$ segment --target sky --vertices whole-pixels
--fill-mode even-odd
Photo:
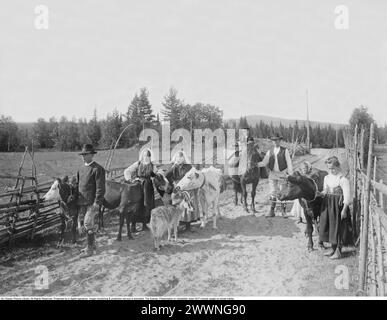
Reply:
[[[121,112],[125,112],[134,94],[144,87],[148,88],[150,101],[155,112],[160,112],[162,100],[171,86],[177,88],[179,97],[187,103],[203,102],[215,105],[222,109],[226,119],[255,114],[304,120],[306,112],[306,89],[309,93],[310,120],[347,123],[353,109],[364,104],[381,126],[387,121],[387,0],[358,1],[264,0],[130,0],[123,1],[76,0],[2,0],[0,4],[0,114],[11,116],[16,122],[31,122],[43,117],[91,118],[94,108],[101,118],[116,108]],[[45,5],[48,9],[48,29],[40,30],[35,27],[37,5]],[[338,16],[334,9],[339,5],[348,6],[348,29],[335,29],[335,22]]]

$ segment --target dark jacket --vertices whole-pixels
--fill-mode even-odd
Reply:
[[[285,154],[286,148],[281,146],[280,145],[280,150],[277,155],[278,166],[280,171],[287,169],[287,164]],[[275,162],[274,148],[273,150],[273,147],[270,151],[270,155],[269,164],[268,166],[270,170],[273,170]]]
[[[78,205],[91,205],[94,203],[102,205],[104,203],[105,187],[105,171],[103,167],[97,163],[93,162],[88,166],[84,165],[78,172],[79,186],[79,192]]]

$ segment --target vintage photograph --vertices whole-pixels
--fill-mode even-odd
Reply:
[[[133,299],[162,298],[302,299],[307,298],[361,299],[387,296],[387,2],[382,0],[365,1],[255,0],[103,0],[64,1],[2,0],[0,6],[0,299],[121,298]],[[144,315],[176,315],[179,309],[158,309],[150,304],[140,312]],[[229,305],[208,313],[243,315],[244,305]],[[202,313],[193,307],[188,312]]]

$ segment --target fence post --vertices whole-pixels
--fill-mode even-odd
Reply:
[[[376,181],[376,172],[377,162],[377,158],[378,157],[374,156],[373,174],[373,181],[377,182]],[[373,190],[375,197],[376,201],[377,200],[376,195],[377,197],[377,193],[376,190],[377,192],[375,185],[373,186]]]
[[[370,284],[369,282],[370,294],[372,296],[377,296],[377,289],[378,289],[375,281],[377,272],[376,265],[377,267],[376,248],[374,233],[374,228],[373,215],[374,214],[370,213],[369,224],[369,230],[368,235],[370,243],[370,258],[368,262],[370,264]]]
[[[378,276],[377,280],[378,284],[378,288],[379,296],[385,296],[385,284],[384,282],[385,278],[384,269],[383,252],[382,254],[383,241],[381,231],[380,215],[379,214],[375,209],[374,212],[374,216],[376,221],[375,228],[376,235],[377,239],[377,254],[378,272]]]
[[[382,210],[384,211],[385,207],[384,209],[384,196],[383,192],[379,191],[379,204]],[[383,183],[383,179],[380,179],[379,181],[382,185]]]
[[[364,201],[363,234],[363,238],[360,244],[361,249],[361,253],[359,267],[360,267],[359,286],[359,291],[360,289],[363,293],[365,289],[365,285],[367,266],[368,236],[369,216],[370,194],[370,189],[371,171],[372,161],[373,141],[374,129],[374,125],[372,122],[370,129],[370,134],[368,155],[367,170],[367,175],[365,179],[365,197]]]
[[[357,167],[358,159],[358,125],[356,124],[354,136],[354,151],[352,159],[353,161],[352,166],[353,164],[353,188],[354,192],[353,207],[352,223],[353,229],[353,236],[355,240],[357,239],[358,235],[358,231],[356,227],[357,225],[357,221],[356,216],[357,218],[358,204],[358,191],[357,193],[358,183],[357,181],[358,177]]]
[[[363,126],[361,130],[360,143],[360,159],[361,169],[364,170],[364,143],[365,129]]]

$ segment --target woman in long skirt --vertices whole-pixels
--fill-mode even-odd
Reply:
[[[168,180],[171,184],[177,184],[192,167],[187,156],[184,151],[179,151],[172,157],[172,165],[171,169],[167,172],[166,176]],[[190,195],[193,200],[193,205],[194,211],[185,210],[180,220],[185,226],[185,231],[191,231],[191,223],[199,220],[199,209],[198,194],[198,190],[189,191]]]
[[[329,158],[326,162],[329,174],[324,179],[324,188],[322,194],[324,198],[322,203],[319,230],[319,235],[320,241],[331,243],[331,248],[323,255],[328,256],[332,259],[341,259],[341,247],[347,245],[353,245],[352,229],[349,206],[351,201],[349,180],[342,174],[341,170],[340,163],[337,157],[334,156]]]
[[[141,153],[138,161],[134,163],[130,166],[124,171],[124,177],[126,181],[133,181],[138,180],[141,182],[143,191],[143,200],[139,209],[135,214],[133,218],[134,222],[142,222],[142,230],[148,230],[146,224],[150,222],[151,210],[155,207],[154,190],[153,183],[151,178],[154,174],[155,168],[153,162],[153,157],[151,149],[144,149]],[[136,232],[135,223],[132,223],[132,232]]]

